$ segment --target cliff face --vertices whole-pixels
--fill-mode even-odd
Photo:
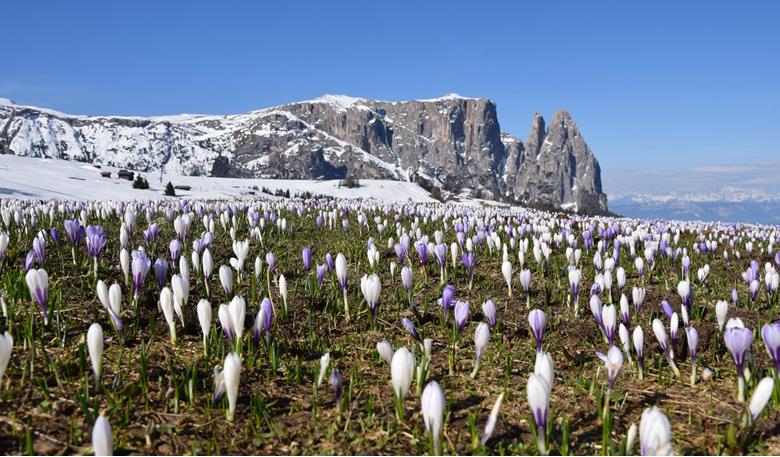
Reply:
[[[311,178],[339,178],[351,175],[360,178],[385,178],[421,181],[456,192],[467,189],[489,198],[511,197],[528,204],[541,204],[591,213],[607,211],[606,196],[602,193],[599,165],[567,111],[556,112],[549,129],[541,116],[536,115],[527,143],[501,132],[494,101],[449,95],[438,99],[388,102],[332,96],[231,116],[189,115],[140,118],[72,116],[45,109],[22,106],[0,99],[0,153],[77,160],[148,171],[163,169],[170,173],[242,177]]]

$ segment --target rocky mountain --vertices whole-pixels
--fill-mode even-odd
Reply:
[[[114,166],[149,172],[162,169],[167,173],[229,177],[265,177],[310,179],[357,178],[385,178],[412,181],[453,194],[469,194],[490,199],[508,199],[522,203],[557,207],[585,213],[601,213],[607,210],[606,196],[602,191],[599,165],[567,111],[556,112],[549,127],[540,115],[535,116],[527,143],[501,131],[494,101],[483,98],[467,98],[452,94],[437,99],[388,102],[333,95],[237,115],[188,115],[145,117],[76,116],[45,109],[15,104],[9,100],[0,98],[0,153],[24,156],[60,158]]]

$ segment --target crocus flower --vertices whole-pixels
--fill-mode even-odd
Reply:
[[[496,322],[496,309],[495,305],[492,300],[488,300],[482,303],[482,311],[489,324],[491,329],[495,328]]]
[[[403,401],[410,388],[415,371],[415,359],[411,352],[405,347],[401,347],[395,351],[391,363],[391,381],[396,403],[396,413],[399,420],[403,420]]]
[[[9,364],[12,351],[13,347],[13,338],[9,332],[5,331],[0,337],[0,385],[1,385],[3,376]]]
[[[503,399],[504,393],[502,392],[497,399],[492,408],[489,416],[486,422],[484,431],[483,435],[481,439],[481,444],[486,445],[488,441],[492,435],[495,428]]]
[[[604,305],[601,314],[602,324],[607,341],[610,346],[614,343],[614,340],[617,329],[617,321],[616,310],[614,305]]]
[[[89,328],[87,335],[87,342],[89,357],[92,365],[94,377],[96,385],[99,386],[102,372],[102,359],[104,347],[103,331],[99,323],[93,323]]]
[[[459,333],[462,331],[468,321],[469,317],[469,302],[457,301],[454,308],[455,322]]]
[[[614,346],[611,345],[606,355],[597,351],[597,355],[605,364],[608,386],[608,390],[611,391],[622,369],[623,361],[623,356],[621,350]]]
[[[679,322],[679,317],[675,311],[670,318],[670,335],[672,343],[676,342],[678,334]]]
[[[338,253],[335,262],[335,268],[336,276],[343,293],[344,306],[345,314],[345,320],[349,322],[349,309],[347,297],[347,264],[346,257],[342,253]]]
[[[748,410],[750,414],[750,420],[755,421],[761,413],[771,397],[774,387],[774,379],[771,377],[765,377],[758,383],[750,400]]]
[[[472,287],[473,279],[473,271],[475,263],[475,256],[473,252],[464,252],[461,257],[462,262],[467,272],[469,280],[469,289],[473,288]]]
[[[173,262],[177,262],[181,254],[182,248],[182,243],[177,237],[170,242],[169,247],[171,259]]]
[[[163,311],[164,317],[169,327],[169,331],[172,343],[177,343],[174,315],[174,299],[173,294],[168,287],[164,287],[160,293],[160,307]]]
[[[471,374],[471,379],[475,378],[479,370],[481,364],[481,360],[490,338],[490,327],[485,322],[480,322],[476,328],[474,337],[476,357],[475,362],[475,366]]]
[[[628,329],[625,324],[621,322],[618,328],[618,333],[621,344],[625,355],[629,362],[631,362],[631,358],[630,339]]]
[[[408,317],[404,317],[401,322],[406,331],[418,342],[422,345],[422,339],[416,327],[412,321]]]
[[[719,331],[722,331],[727,319],[728,311],[728,302],[721,300],[717,302],[715,309],[716,318],[718,323]]]
[[[385,340],[377,342],[376,347],[377,351],[381,358],[389,364],[391,363],[394,354],[391,344]]]
[[[744,391],[744,378],[743,369],[745,357],[751,346],[753,341],[753,334],[751,330],[743,327],[732,327],[725,330],[724,337],[724,341],[733,358],[737,368],[738,382],[738,401],[742,402],[745,400]]]
[[[93,226],[91,225],[86,228],[86,241],[88,253],[91,257],[97,259],[104,248],[106,244],[106,237],[101,226]]]
[[[41,309],[44,321],[44,325],[48,325],[48,314],[47,310],[49,286],[48,275],[45,269],[30,269],[26,274],[25,279],[31,296]]]
[[[369,275],[364,275],[361,279],[361,290],[372,314],[375,318],[378,307],[378,304],[382,288],[381,280],[376,273]]]
[[[402,284],[406,291],[408,300],[411,301],[412,274],[412,270],[409,267],[405,266],[401,270],[400,277],[401,275],[401,280]]]
[[[73,247],[77,246],[81,240],[86,234],[85,230],[78,219],[73,219],[71,220],[65,220],[64,223],[65,230],[68,238]]]
[[[444,311],[445,319],[450,309],[451,310],[454,306],[453,303],[454,299],[455,289],[453,285],[446,285],[442,291],[441,304]]]
[[[148,273],[151,266],[151,261],[143,250],[139,249],[132,252],[132,262],[131,266],[134,284],[134,299],[137,299],[140,294],[141,287]]]
[[[45,258],[45,242],[40,238],[42,237],[38,236],[34,238],[32,245],[32,250],[34,254],[36,261],[41,265],[43,265]],[[105,244],[105,239],[103,239],[103,247]],[[89,248],[89,242],[88,244],[88,250]]]
[[[629,303],[627,297],[623,294],[621,294],[620,303],[620,314],[622,322],[627,326],[630,326],[630,322]]]
[[[284,274],[280,274],[278,280],[279,294],[282,299],[283,306],[286,314],[287,313],[288,293],[287,282]]]
[[[776,370],[780,376],[780,321],[775,321],[769,324],[765,324],[762,328],[762,338],[768,353],[772,359],[776,366]]]
[[[653,406],[644,410],[641,416],[639,431],[641,455],[670,455],[674,454],[671,442],[671,426],[668,419],[657,406]]]
[[[696,366],[697,348],[699,335],[697,330],[693,326],[689,326],[685,328],[685,329],[690,359],[691,359],[691,386],[694,386],[696,382]]]
[[[261,303],[255,322],[253,332],[253,341],[256,346],[259,342],[261,335],[264,335],[266,344],[270,346],[271,342],[271,333],[273,317],[273,311],[271,302],[268,298],[264,298]]]
[[[575,317],[577,317],[579,312],[579,300],[578,296],[580,283],[581,279],[581,273],[579,269],[573,268],[568,271],[568,277],[571,291],[571,295],[574,302]]]
[[[644,339],[644,335],[641,326],[637,326],[634,330],[632,336],[632,340],[637,358],[639,379],[643,379],[643,359],[644,353],[643,349]]]
[[[508,287],[508,295],[511,299],[512,293],[512,283],[511,285],[512,277],[512,264],[508,261],[504,261],[502,264],[501,270]]]
[[[199,323],[202,331],[203,340],[204,348],[204,354],[206,354],[207,348],[207,340],[210,333],[212,316],[212,309],[211,305],[209,301],[201,298],[197,305],[197,311]]]
[[[632,290],[632,297],[636,312],[638,313],[646,295],[646,289],[643,287],[634,287]]]
[[[106,417],[101,414],[96,420],[93,426],[92,433],[92,445],[95,456],[113,456],[113,438],[111,426]]]
[[[661,321],[657,318],[652,321],[652,328],[658,342],[665,354],[668,362],[676,377],[680,376],[679,371],[673,359],[673,352],[668,340],[665,329]]]
[[[443,431],[444,419],[444,412],[446,405],[446,400],[442,389],[436,381],[432,381],[428,383],[423,391],[421,399],[421,409],[426,431],[431,438],[433,446],[433,455],[441,455],[441,436]]]
[[[540,455],[547,455],[546,436],[546,430],[549,413],[549,404],[551,388],[543,378],[535,373],[530,373],[527,385],[527,399],[535,423],[537,427],[537,444]]]
[[[229,404],[227,414],[227,420],[232,421],[233,419],[238,396],[238,389],[240,380],[241,364],[241,359],[239,354],[235,353],[229,353],[225,358],[223,366],[223,377],[225,385],[225,389]]]
[[[737,290],[738,289],[734,288],[732,290],[732,304],[736,307],[738,303],[738,295]]]
[[[228,298],[233,292],[233,270],[226,265],[222,265],[219,269],[219,277],[224,293]]]
[[[324,279],[324,275],[327,270],[327,265],[325,264],[321,264],[323,265],[317,265],[316,270],[316,274],[318,286],[321,287]]]
[[[531,271],[528,269],[522,269],[519,275],[521,285],[525,292],[527,301],[526,308],[530,308],[530,298],[531,276]]]
[[[312,263],[312,252],[311,248],[307,247],[306,247],[302,249],[302,257],[304,269],[306,273],[309,273],[311,269]]]
[[[662,300],[661,305],[663,312],[670,320],[674,311],[671,305],[666,299]]]
[[[156,280],[158,285],[158,289],[160,290],[164,287],[167,280],[168,268],[168,264],[166,260],[162,258],[158,258],[155,262],[153,267]]]
[[[528,313],[528,320],[530,328],[535,339],[537,352],[542,351],[542,343],[547,320],[546,314],[541,309],[534,309]]]
[[[316,389],[321,385],[325,378],[327,371],[330,366],[331,359],[330,352],[326,352],[320,359],[319,372],[316,382]]]
[[[589,304],[593,318],[600,330],[606,340],[606,334],[604,330],[602,314],[602,304],[601,300],[598,295],[592,295]]]

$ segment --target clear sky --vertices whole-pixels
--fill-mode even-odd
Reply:
[[[2,7],[0,50],[0,97],[77,114],[115,114],[234,113],[334,93],[389,100],[434,97],[450,92],[496,100],[502,129],[525,139],[536,110],[549,118],[557,108],[568,108],[604,169],[697,167],[708,164],[763,163],[780,157],[780,2],[658,1],[485,2],[363,1],[151,2],[9,2]]]

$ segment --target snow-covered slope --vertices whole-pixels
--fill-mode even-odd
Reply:
[[[342,198],[371,198],[384,201],[434,202],[429,193],[414,183],[389,180],[361,180],[358,188],[339,187],[339,180],[293,180],[250,178],[221,178],[197,176],[163,176],[163,183],[159,181],[159,173],[143,173],[150,185],[150,190],[133,189],[130,181],[118,179],[115,167],[103,167],[99,169],[89,164],[55,159],[40,159],[0,155],[0,197],[89,200],[148,199],[162,198],[165,185],[169,180],[176,185],[190,186],[192,190],[178,190],[177,195],[181,197],[200,198],[226,198],[239,196],[260,195],[264,187],[272,192],[289,190],[291,194],[309,192],[316,195],[324,195]],[[112,172],[110,179],[102,177],[101,172]]]

